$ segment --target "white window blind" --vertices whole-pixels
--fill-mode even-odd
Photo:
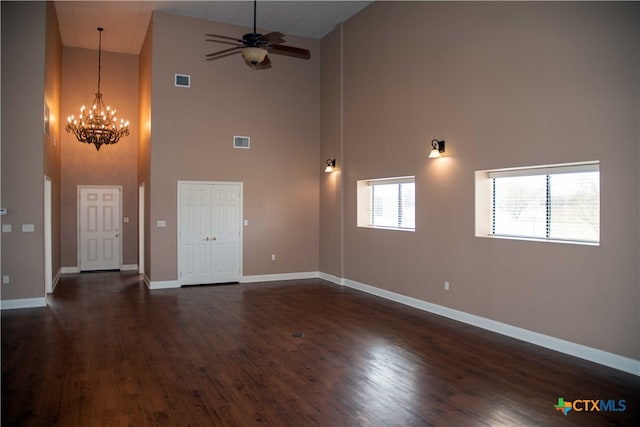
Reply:
[[[599,243],[600,203],[599,178],[599,164],[584,165],[537,168],[490,172],[489,177],[493,180],[492,203],[492,235],[503,236]]]
[[[410,230],[415,230],[415,182],[414,177],[400,177],[402,178],[379,179],[366,181],[369,188],[369,206],[370,216],[368,226]]]

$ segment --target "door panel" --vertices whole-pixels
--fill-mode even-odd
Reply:
[[[240,233],[239,226],[240,222],[239,211],[239,190],[237,186],[229,185],[216,185],[214,191],[214,208],[215,214],[211,221],[214,223],[214,234],[215,240],[212,242],[215,248],[213,260],[213,280],[216,282],[222,282],[235,280],[239,280],[239,241]]]
[[[95,270],[104,270],[119,269],[121,264],[120,225],[121,208],[120,203],[120,187],[79,187],[79,267],[80,271]]]
[[[210,277],[208,261],[211,257],[211,249],[207,239],[210,233],[210,228],[209,224],[211,199],[209,186],[201,184],[194,184],[182,189],[180,205],[181,212],[180,235],[181,263],[180,269],[181,277],[181,284],[191,284],[208,283]]]
[[[241,253],[240,249],[241,193],[240,184],[186,183],[180,183],[180,226],[179,230],[180,252],[180,264],[179,281],[181,285],[232,282],[240,280]]]

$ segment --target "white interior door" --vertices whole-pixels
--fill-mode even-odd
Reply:
[[[179,182],[179,280],[180,285],[234,282],[240,280],[241,270],[241,183],[205,183]]]
[[[121,263],[121,204],[120,187],[85,187],[79,186],[79,271],[120,269]]]

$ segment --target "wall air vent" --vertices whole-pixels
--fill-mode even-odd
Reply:
[[[190,75],[180,74],[175,74],[175,78],[174,82],[176,87],[190,87]]]
[[[250,137],[246,136],[234,136],[233,139],[233,147],[236,148],[249,149],[250,147]]]

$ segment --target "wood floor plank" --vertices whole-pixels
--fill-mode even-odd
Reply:
[[[2,311],[2,425],[11,426],[460,426],[564,426],[638,425],[640,418],[640,378],[316,279],[267,283],[206,286],[149,291],[136,274],[111,272],[64,276],[46,308]],[[560,396],[567,401],[582,399],[626,400],[626,411],[570,412],[565,416],[553,408]]]

